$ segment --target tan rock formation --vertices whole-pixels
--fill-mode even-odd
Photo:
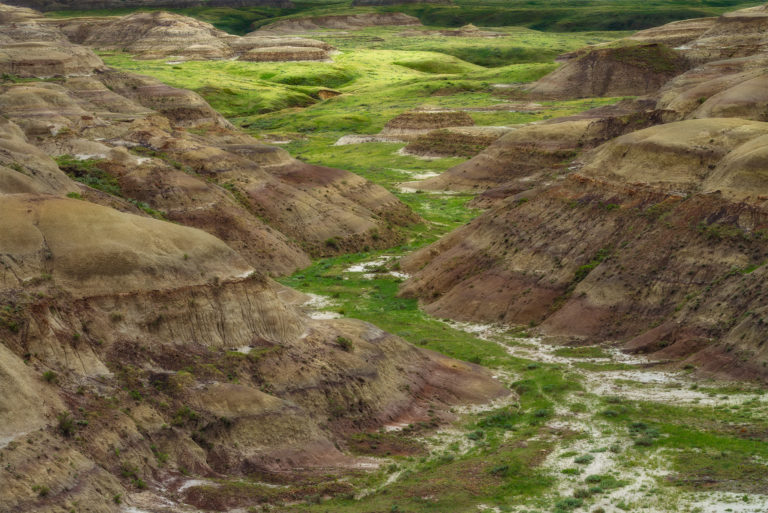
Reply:
[[[349,15],[334,15],[300,18],[290,18],[271,23],[263,26],[248,35],[282,34],[299,34],[311,31],[323,29],[352,30],[375,26],[408,26],[421,25],[419,19],[403,13],[364,13]]]

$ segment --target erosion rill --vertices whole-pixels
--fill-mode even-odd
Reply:
[[[31,8],[0,6],[0,512],[196,513],[205,512],[717,512],[762,513],[768,510],[768,270],[768,98],[766,80],[768,7],[760,6],[628,32],[539,32],[519,27],[479,28],[471,24],[492,8],[475,2],[373,1],[339,4],[275,2],[146,2],[77,4],[28,2],[40,10],[101,9],[46,17]],[[444,26],[423,26],[419,20],[448,19]],[[218,29],[237,24],[243,37]]]

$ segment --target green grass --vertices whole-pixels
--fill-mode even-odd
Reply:
[[[414,4],[374,7],[351,7],[351,0],[326,0],[320,1],[302,0],[294,2],[295,8],[283,9],[259,7],[247,7],[237,8],[204,6],[188,8],[166,8],[162,9],[194,17],[211,23],[222,30],[237,34],[244,34],[257,27],[283,18],[373,12],[403,12],[417,17],[426,25],[444,27],[456,27],[471,23],[476,25],[497,27],[514,25],[549,31],[633,30],[655,26],[675,20],[714,15],[759,3],[736,0],[658,0],[647,2],[635,0],[565,0],[558,2],[547,0],[529,0],[524,3],[514,3],[503,0],[456,0],[450,5]],[[150,8],[71,11],[54,11],[45,14],[53,17],[118,15],[136,11],[158,10]]]
[[[553,353],[557,356],[573,358],[608,358],[610,355],[603,348],[596,346],[586,346],[582,347],[565,347],[556,349]]]

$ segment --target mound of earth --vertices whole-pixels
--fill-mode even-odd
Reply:
[[[50,43],[55,42],[67,42],[66,37],[54,27],[47,24],[41,17],[40,13],[30,9],[23,8],[0,4],[0,43],[35,41],[42,41]]]
[[[413,140],[403,149],[403,153],[425,157],[471,157],[483,150],[502,136],[510,132],[514,128],[506,127],[482,126],[472,126],[470,127],[456,127],[434,130],[419,136]]]
[[[313,320],[302,310],[303,296],[272,281],[267,274],[287,274],[310,263],[308,253],[329,254],[395,245],[403,239],[399,227],[419,220],[396,196],[350,172],[300,163],[282,149],[267,146],[234,129],[200,97],[149,78],[107,70],[96,57],[93,68],[76,77],[3,83],[0,87],[0,361],[0,512],[58,512],[64,504],[78,504],[93,511],[119,511],[121,502],[133,504],[133,492],[144,488],[175,509],[179,499],[205,507],[220,505],[214,495],[198,486],[171,496],[167,486],[184,473],[235,480],[256,474],[272,479],[353,472],[368,463],[343,451],[348,434],[400,422],[424,422],[434,426],[453,418],[450,406],[487,401],[510,393],[484,369],[417,348],[369,324],[355,320]],[[331,482],[331,494],[349,493],[348,485]]]
[[[328,53],[325,49],[300,46],[275,46],[269,47],[255,48],[244,53],[239,60],[262,62],[287,61],[323,60],[328,58]]]
[[[762,346],[759,326],[766,310],[760,291],[768,279],[764,258],[768,225],[768,179],[766,163],[768,124],[765,120],[764,56],[756,55],[706,63],[671,80],[653,97],[517,129],[501,138],[475,158],[419,185],[426,188],[464,190],[492,187],[473,203],[490,209],[474,221],[402,260],[401,267],[413,276],[402,286],[402,295],[418,297],[429,314],[466,321],[537,325],[541,333],[575,341],[587,339],[621,344],[626,350],[651,353],[681,365],[692,364],[706,370],[741,378],[765,379],[768,356]],[[759,312],[754,316],[743,316],[744,311]],[[562,172],[570,160],[569,174]]]
[[[67,10],[86,10],[153,7],[168,7],[179,8],[209,6],[214,5],[224,7],[252,7],[257,6],[283,8],[290,8],[294,7],[292,0],[215,0],[215,2],[209,2],[201,0],[7,0],[8,5],[27,7],[40,11]]]
[[[469,127],[475,124],[473,119],[466,112],[447,110],[437,110],[426,109],[405,112],[388,121],[383,130],[379,133],[379,137],[408,141],[433,130],[454,127]]]
[[[182,15],[159,11],[135,13],[121,17],[102,17],[68,18],[53,22],[75,43],[102,50],[114,50],[125,51],[141,59],[216,60],[240,58],[244,60],[272,61],[293,60],[323,60],[328,58],[331,46],[319,41],[300,38],[262,37],[240,37],[231,35],[217,29],[213,25]]]
[[[215,28],[210,24],[186,16],[160,11],[140,12],[120,17],[88,18],[71,18],[62,20],[59,24],[63,32],[69,36],[72,42],[103,50],[116,50],[125,51],[143,59],[155,59],[182,55],[186,58],[202,60],[231,58],[235,54],[225,40],[228,34]]]
[[[334,15],[300,18],[291,18],[282,20],[265,25],[247,35],[282,34],[297,34],[311,31],[327,29],[344,30],[353,30],[376,26],[408,26],[421,25],[419,19],[403,13],[369,13],[346,15]]]
[[[612,48],[598,48],[589,50],[570,59],[564,65],[525,89],[526,93],[533,97],[557,99],[609,96],[631,96],[645,95],[654,92],[670,79],[686,70],[688,66],[684,58],[675,51],[663,44],[652,43],[620,46]]]

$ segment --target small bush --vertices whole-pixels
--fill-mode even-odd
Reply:
[[[345,337],[341,336],[338,336],[336,340],[337,344],[341,347],[341,349],[347,352],[352,352],[354,348],[353,342],[349,339]]]
[[[71,437],[76,431],[76,424],[74,420],[68,412],[64,412],[58,415],[58,429],[61,434],[66,437]]]
[[[42,376],[45,381],[49,383],[55,383],[58,379],[58,375],[54,371],[48,370],[43,373]]]

